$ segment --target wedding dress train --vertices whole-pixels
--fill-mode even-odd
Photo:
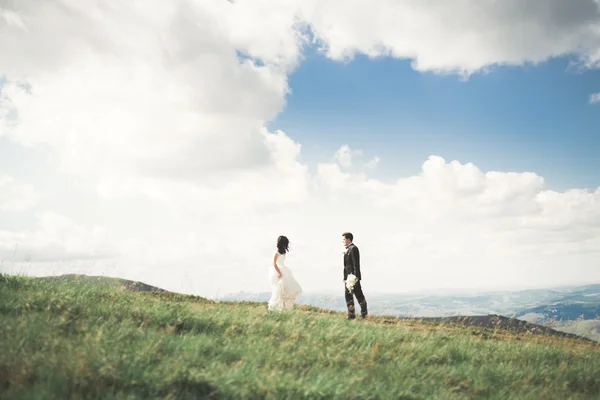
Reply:
[[[302,293],[302,289],[300,285],[295,279],[292,272],[285,264],[286,254],[279,254],[277,261],[277,265],[283,276],[280,280],[276,271],[272,266],[270,269],[269,278],[272,288],[272,295],[268,303],[268,309],[273,310],[280,311],[293,309],[297,298]]]

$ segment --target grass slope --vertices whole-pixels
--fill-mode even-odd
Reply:
[[[165,292],[136,292],[96,280],[46,280],[0,275],[0,399],[34,399],[227,398],[396,399],[454,399],[465,398],[500,399],[594,399],[600,397],[600,349],[596,343],[546,336],[517,334],[508,332],[378,317],[368,321],[346,321],[342,314],[305,306],[286,314],[267,313],[264,303],[216,303],[197,297]]]

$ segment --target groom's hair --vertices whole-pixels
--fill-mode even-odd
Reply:
[[[353,234],[349,232],[346,232],[342,234],[343,237],[350,240],[351,241],[353,241]]]

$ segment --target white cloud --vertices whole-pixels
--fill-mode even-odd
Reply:
[[[421,71],[455,72],[468,74],[496,65],[521,65],[528,62],[541,62],[553,57],[568,54],[578,54],[583,64],[594,67],[600,59],[600,16],[599,3],[595,0],[578,0],[566,2],[559,0],[528,2],[517,0],[492,1],[460,0],[450,2],[411,0],[399,1],[387,0],[378,2],[376,7],[370,2],[359,0],[348,1],[342,0],[318,1],[302,1],[304,14],[328,56],[334,59],[348,59],[360,52],[373,57],[385,55],[414,60],[413,67]]]
[[[11,49],[11,57],[2,57],[0,68],[9,79],[2,89],[2,104],[10,106],[10,112],[4,112],[5,127],[0,127],[0,134],[5,134],[26,145],[44,145],[54,149],[65,170],[84,175],[94,174],[104,178],[120,178],[132,175],[189,179],[216,170],[270,164],[270,154],[260,130],[262,122],[269,120],[282,108],[287,87],[286,69],[277,64],[280,44],[284,66],[292,64],[298,52],[295,42],[300,39],[291,27],[272,40],[273,52],[267,44],[258,46],[256,55],[272,64],[261,66],[235,56],[241,38],[235,35],[242,22],[227,10],[234,5],[222,1],[196,2],[182,1],[168,5],[130,2],[107,7],[100,2],[84,7],[65,1],[51,2],[21,2],[13,4],[23,24],[8,24],[0,37],[0,49]],[[219,15],[229,15],[230,21],[219,19]],[[20,84],[25,79],[30,89]]]
[[[5,211],[23,211],[32,207],[35,203],[35,188],[30,184],[20,183],[10,176],[6,175],[2,176],[0,174],[0,212]]]
[[[283,233],[293,241],[289,262],[307,291],[336,291],[341,275],[341,231],[352,231],[361,250],[365,283],[370,292],[387,292],[442,287],[466,287],[543,285],[600,280],[597,265],[600,255],[600,189],[557,192],[545,189],[542,178],[533,173],[482,172],[474,165],[451,162],[432,156],[423,165],[420,174],[389,183],[370,178],[365,173],[344,173],[337,164],[320,164],[316,175],[309,175],[303,165],[287,159],[279,170],[261,178],[260,173],[219,177],[222,187],[179,182],[157,185],[154,189],[158,191],[136,201],[137,206],[159,202],[159,215],[147,215],[148,221],[128,223],[127,208],[119,213],[122,223],[112,222],[100,235],[91,228],[83,230],[59,218],[17,238],[23,250],[27,244],[32,256],[26,270],[35,274],[73,272],[102,273],[146,281],[170,289],[212,296],[238,290],[267,291],[266,273],[276,237]],[[110,262],[84,259],[95,254],[115,254]],[[293,145],[289,139],[281,133],[270,136],[281,145]],[[97,204],[97,213],[115,212],[111,203]],[[7,239],[7,232],[0,242],[10,244],[3,250],[9,258],[15,238]]]
[[[589,100],[590,104],[595,104],[599,102],[600,102],[600,93],[595,93],[590,95]]]
[[[88,227],[77,224],[65,216],[50,212],[41,212],[36,215],[36,228],[30,231],[26,230],[19,232],[0,230],[0,260],[21,263],[71,262],[75,260],[95,260],[115,256],[115,250],[109,243],[108,231],[106,227],[95,225]]]
[[[451,286],[458,287],[597,280],[600,243],[600,191],[576,190],[557,192],[545,190],[543,178],[533,173],[482,172],[475,165],[429,157],[420,174],[390,183],[372,179],[366,172],[346,173],[360,153],[345,145],[338,150],[335,163],[321,164],[313,175],[300,160],[301,145],[280,131],[268,132],[263,125],[281,111],[289,91],[287,79],[302,58],[302,45],[315,38],[331,58],[344,59],[358,52],[414,59],[416,69],[466,74],[498,64],[522,64],[576,52],[589,67],[599,58],[598,5],[595,1],[499,2],[457,2],[413,1],[377,3],[354,1],[181,1],[77,2],[72,0],[0,2],[0,54],[0,74],[7,78],[0,92],[0,134],[22,145],[47,149],[57,168],[77,178],[80,190],[95,201],[63,215],[48,211],[39,214],[29,229],[0,231],[0,251],[6,260],[14,254],[16,242],[29,261],[18,258],[16,267],[37,274],[80,271],[118,275],[172,289],[208,295],[238,290],[269,291],[266,277],[276,236],[286,233],[292,241],[290,264],[307,290],[341,290],[340,232],[353,231],[362,252],[366,290],[373,292]],[[0,207],[13,211],[27,203],[27,189],[11,181],[1,186]],[[99,196],[89,195],[90,186]]]
[[[356,156],[362,156],[362,150],[353,150],[347,145],[342,145],[336,152],[334,156],[335,160],[344,168],[349,168],[352,166],[353,158]]]
[[[380,161],[380,157],[376,156],[374,158],[365,163],[365,167],[371,169],[376,168]]]

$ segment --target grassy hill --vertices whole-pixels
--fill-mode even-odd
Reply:
[[[265,303],[217,303],[198,297],[158,291],[134,291],[125,284],[103,279],[39,279],[0,275],[0,399],[98,399],[163,398],[184,399],[207,398],[418,399],[459,399],[463,398],[502,399],[594,399],[600,397],[600,346],[596,343],[570,338],[487,329],[471,326],[380,317],[367,321],[346,321],[341,313],[305,306],[286,314],[267,313]]]

